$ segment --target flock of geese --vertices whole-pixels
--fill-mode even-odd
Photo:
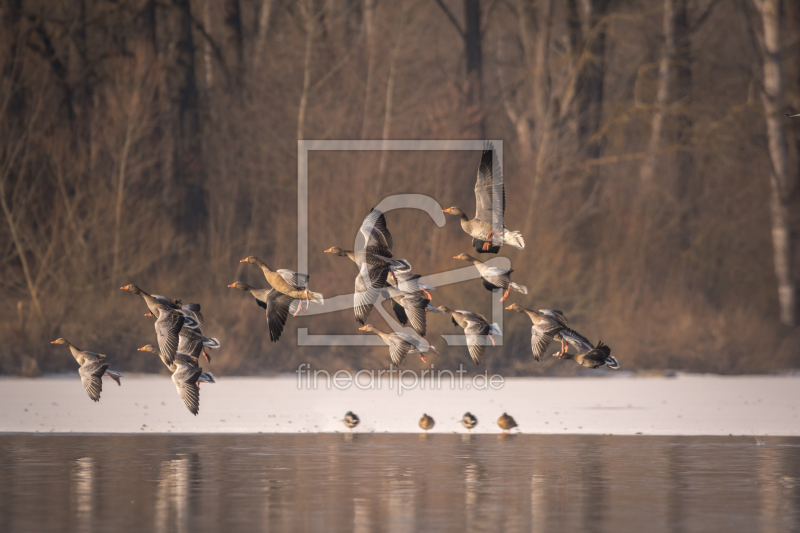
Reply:
[[[392,257],[393,239],[382,212],[373,208],[359,228],[364,244],[356,252],[332,246],[325,253],[349,258],[359,270],[355,278],[354,313],[361,330],[376,334],[388,345],[391,363],[399,367],[409,354],[417,354],[426,363],[425,353],[439,351],[426,340],[428,312],[449,314],[454,325],[463,329],[469,354],[476,365],[481,364],[488,341],[495,345],[493,335],[502,335],[499,327],[477,312],[430,305],[433,287],[420,282],[421,275],[411,273],[412,266],[407,260]],[[199,304],[184,304],[179,300],[146,292],[131,283],[120,288],[142,297],[149,310],[145,316],[154,317],[157,345],[146,344],[138,350],[156,354],[170,371],[180,397],[191,413],[198,414],[200,383],[214,383],[214,377],[199,366],[201,354],[210,364],[211,358],[206,350],[220,348],[219,340],[202,334],[203,320]],[[505,188],[493,146],[488,143],[482,154],[474,190],[476,198],[476,215],[472,220],[456,206],[442,211],[460,218],[462,230],[472,237],[472,244],[477,253],[497,254],[505,243],[522,251],[525,244],[520,232],[503,228],[502,234],[494,231],[505,217]],[[309,276],[284,269],[273,271],[257,257],[251,256],[239,261],[260,267],[270,288],[259,289],[238,281],[227,286],[252,294],[258,305],[265,309],[270,338],[274,343],[279,340],[288,317],[307,311],[311,303],[324,304],[323,295],[308,289]],[[539,361],[552,341],[559,341],[562,349],[553,355],[562,359],[570,359],[587,368],[607,367],[617,369],[619,365],[608,346],[600,342],[596,345],[569,327],[567,318],[561,311],[550,309],[533,310],[514,303],[505,308],[527,315],[531,321],[531,346],[534,359]],[[122,374],[109,368],[105,355],[81,350],[62,337],[51,343],[68,346],[78,364],[82,383],[91,400],[98,401],[102,390],[102,378],[107,375],[120,384]],[[526,295],[527,288],[511,280],[512,271],[487,265],[474,257],[463,253],[453,258],[471,263],[476,267],[487,291],[503,290],[501,301],[508,300],[511,290]],[[384,299],[388,299],[399,322],[404,326],[410,325],[414,333],[384,331],[367,322],[370,312]],[[497,422],[505,431],[517,425],[506,413]],[[426,431],[434,426],[434,420],[425,414],[418,424]],[[461,422],[470,430],[478,421],[467,412]],[[344,421],[348,427],[356,427],[359,418],[349,412]]]
[[[518,427],[514,419],[504,412],[498,419],[497,423],[504,433],[509,433],[513,428]],[[469,431],[478,425],[478,420],[471,412],[466,412],[462,417],[461,424]],[[346,427],[352,429],[359,425],[360,421],[359,417],[349,410],[345,415],[343,421]],[[426,433],[435,426],[435,420],[430,416],[424,413],[418,423],[419,427],[425,431]]]

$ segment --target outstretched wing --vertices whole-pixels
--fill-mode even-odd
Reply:
[[[414,345],[403,339],[398,334],[394,334],[389,337],[390,358],[393,364],[399,367],[404,361],[408,352],[414,349]]]
[[[498,157],[493,157],[494,147],[489,142],[484,149],[478,171],[474,190],[476,197],[476,214],[475,218],[492,223],[493,227],[502,227],[505,204],[505,193],[502,173]],[[493,201],[495,197],[500,198],[500,210],[494,210]]]
[[[371,312],[382,288],[385,287],[389,269],[385,267],[377,267],[362,263],[359,268],[360,271],[355,280],[354,308],[356,321],[363,325]]]
[[[84,363],[79,369],[79,374],[84,388],[91,399],[96,402],[99,401],[102,388],[102,377],[108,368],[108,364],[90,359],[85,359]]]
[[[397,318],[399,323],[405,327],[408,323],[408,317],[405,308],[399,303],[395,300],[391,299],[392,308]]]
[[[574,347],[581,353],[585,353],[594,349],[594,345],[587,339],[575,331],[568,328],[564,328],[559,333],[565,342]]]
[[[534,358],[536,361],[540,361],[550,344],[553,340],[555,335],[561,328],[557,325],[547,321],[543,321],[538,324],[531,327],[531,346]]]
[[[366,251],[390,258],[392,257],[393,239],[387,227],[385,217],[383,213],[376,209],[372,209],[362,223],[360,231],[366,242],[365,247]]]
[[[184,324],[184,316],[176,312],[170,312],[168,309],[164,308],[159,311],[159,316],[155,323],[155,328],[160,352],[169,366],[173,363],[179,342],[179,333]]]
[[[402,300],[402,305],[414,331],[423,338],[426,334],[426,320],[427,316],[426,309],[431,300],[415,295],[407,295]]]
[[[179,396],[190,412],[195,416],[199,411],[199,388],[197,384],[199,378],[202,373],[202,369],[195,366],[190,366],[178,361],[175,371],[171,377],[176,386]]]
[[[199,357],[200,354],[203,348],[203,340],[202,336],[191,329],[185,327],[180,330],[179,337],[179,341],[177,349],[177,354],[185,354],[194,357]]]
[[[288,284],[293,286],[296,290],[303,290],[308,286],[309,276],[305,274],[298,273],[287,269],[280,269],[276,271],[281,275],[281,276]]]
[[[544,315],[552,319],[557,323],[561,325],[566,328],[568,325],[568,321],[566,317],[562,312],[558,310],[548,309],[540,309],[539,312]]]
[[[285,325],[289,312],[289,308],[294,300],[291,296],[286,295],[274,289],[267,294],[266,309],[266,313],[271,342],[276,342],[279,340]]]

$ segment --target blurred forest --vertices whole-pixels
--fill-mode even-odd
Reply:
[[[237,280],[265,287],[260,270],[237,261],[254,254],[274,268],[296,268],[297,139],[503,139],[508,228],[523,231],[527,249],[503,248],[528,296],[513,293],[509,300],[529,307],[562,309],[580,333],[609,344],[624,369],[673,369],[730,373],[779,371],[800,366],[796,295],[800,262],[798,191],[800,120],[785,117],[800,110],[800,3],[786,0],[4,0],[0,10],[0,373],[29,375],[74,369],[72,357],[48,343],[61,335],[82,348],[108,354],[120,371],[157,371],[162,362],[135,349],[155,339],[142,299],[118,289],[124,283],[203,305],[207,333],[223,343],[206,369],[222,374],[291,373],[303,361],[317,368],[387,368],[387,348],[297,347],[297,325],[315,333],[358,333],[352,310],[322,316],[290,318],[280,343],[270,344],[264,314],[249,295],[225,286]],[[350,261],[322,253],[330,245],[350,248],[362,217],[385,195],[415,191],[474,214],[473,184],[481,152],[312,152],[309,163],[311,289],[329,296],[352,292],[356,269]],[[397,257],[407,258],[422,275],[464,266],[452,257],[471,248],[455,217],[439,229],[419,210],[387,213]],[[506,310],[503,348],[488,348],[484,366],[507,375],[568,375],[581,367],[559,360],[532,361],[529,318]],[[437,289],[433,302],[490,314],[490,298],[478,280]],[[429,315],[428,340],[439,348],[438,367],[471,366],[465,347],[446,347],[439,335],[461,333],[443,315]],[[374,311],[371,322],[386,327]]]

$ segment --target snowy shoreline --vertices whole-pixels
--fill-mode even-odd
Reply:
[[[340,421],[348,409],[358,414],[362,422],[354,432],[420,433],[417,422],[424,411],[437,421],[432,433],[467,433],[460,423],[461,415],[468,410],[480,420],[473,433],[500,433],[495,421],[504,411],[514,417],[522,434],[702,435],[800,436],[800,376],[752,376],[680,375],[673,377],[643,377],[621,376],[561,378],[505,378],[501,388],[473,388],[470,377],[454,389],[446,382],[439,388],[417,387],[400,390],[396,381],[391,389],[385,379],[379,387],[365,389],[354,386],[342,390],[319,383],[315,390],[294,376],[268,377],[220,377],[216,383],[201,386],[200,414],[194,418],[182,404],[169,377],[154,375],[126,375],[121,387],[105,379],[101,400],[97,405],[88,398],[77,375],[72,376],[0,379],[0,433],[250,433],[349,432]]]

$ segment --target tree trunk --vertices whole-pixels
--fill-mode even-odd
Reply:
[[[370,106],[375,66],[375,59],[376,55],[375,48],[375,6],[376,0],[364,0],[364,21],[366,37],[366,44],[368,57],[367,72],[361,133],[360,138],[365,139],[368,132],[368,128],[370,116]]]
[[[313,40],[315,29],[315,14],[313,8],[314,2],[310,0],[306,4],[305,14],[306,22],[306,36],[304,60],[304,76],[300,102],[298,111],[297,132],[297,140],[304,140],[304,133],[305,119],[307,110],[311,73],[311,65],[313,46]]]
[[[243,83],[245,66],[244,61],[244,43],[242,22],[240,0],[226,0],[226,12],[225,25],[229,33],[229,41],[232,41],[236,59],[235,83],[237,87],[241,87]]]
[[[178,205],[176,209],[175,225],[179,232],[192,236],[202,243],[203,239],[197,239],[198,235],[204,235],[207,217],[205,171],[202,154],[202,137],[195,63],[195,48],[192,31],[193,21],[190,0],[172,0],[179,16],[179,23],[175,55],[175,70],[179,79],[178,133],[175,145],[176,156],[173,162],[177,193]]]
[[[796,289],[791,266],[791,256],[792,233],[789,220],[788,199],[793,185],[789,170],[788,149],[782,114],[783,96],[783,72],[781,62],[780,9],[780,0],[763,0],[758,3],[763,25],[764,43],[763,51],[764,87],[762,94],[762,100],[765,111],[769,151],[772,169],[770,182],[771,186],[770,207],[772,222],[772,235],[774,251],[774,265],[777,281],[780,319],[783,324],[793,327],[796,323]]]
[[[258,16],[258,21],[256,34],[253,53],[253,60],[251,70],[253,73],[260,67],[260,63],[263,57],[266,45],[266,41],[274,8],[275,0],[263,0],[261,4]]]
[[[481,138],[485,138],[485,122],[483,114],[482,68],[481,23],[481,11],[480,0],[464,0],[465,29],[463,35],[466,64],[466,102],[477,123],[477,135]]]

